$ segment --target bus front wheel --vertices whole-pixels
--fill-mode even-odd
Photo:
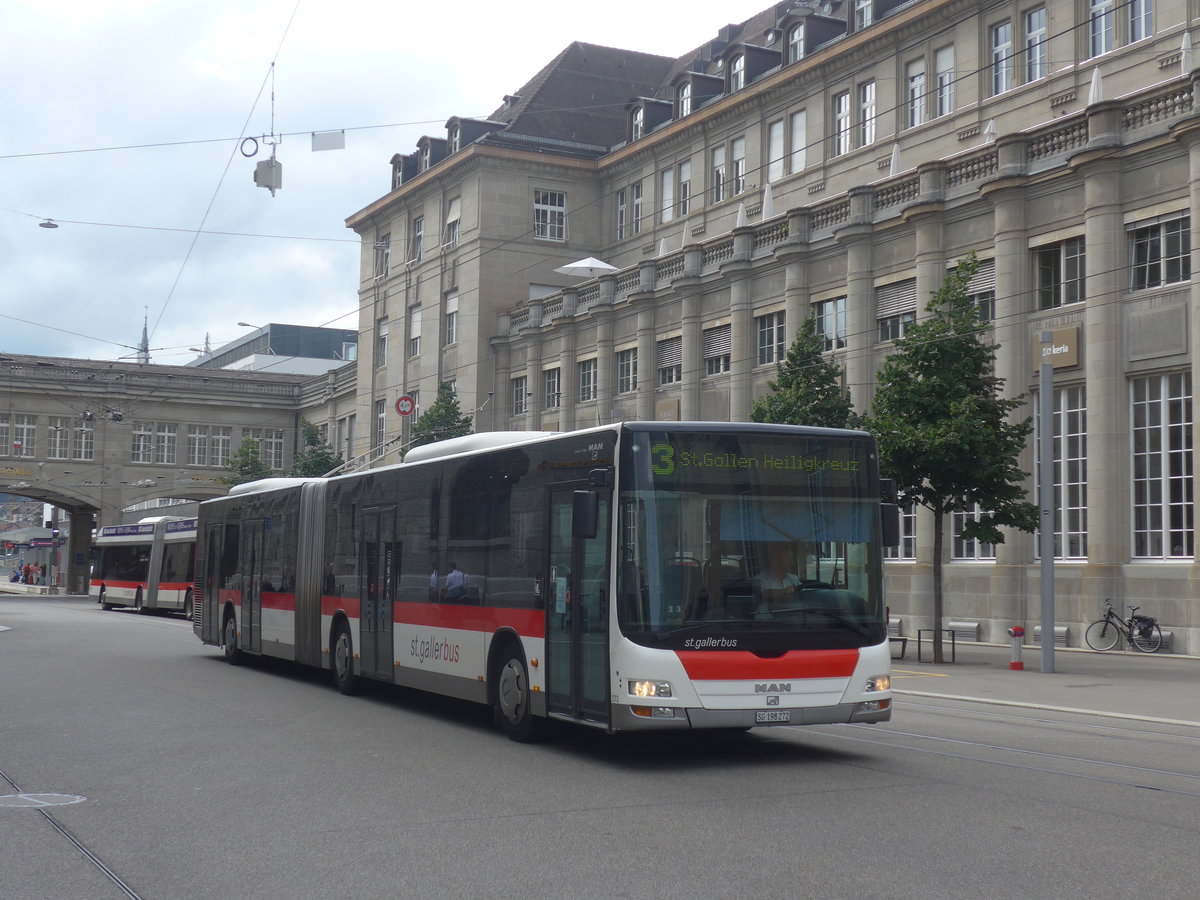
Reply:
[[[504,651],[498,671],[496,687],[496,713],[507,736],[514,741],[529,743],[544,739],[546,732],[546,722],[533,714],[531,707],[533,693],[530,684],[525,660],[517,645],[511,644]]]
[[[99,591],[98,601],[103,611],[109,611],[113,609],[113,604],[107,602],[106,595],[106,589],[102,586]]]

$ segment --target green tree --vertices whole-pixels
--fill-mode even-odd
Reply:
[[[258,442],[250,437],[246,437],[239,448],[226,464],[227,474],[221,478],[222,483],[234,485],[269,477],[278,474],[260,458]]]
[[[877,437],[883,473],[895,479],[904,497],[934,513],[932,618],[940,630],[944,614],[942,546],[945,522],[952,511],[984,511],[964,528],[963,536],[997,544],[1003,542],[1002,525],[1030,532],[1037,526],[1037,507],[1026,501],[1025,473],[1020,470],[1019,458],[1032,428],[1028,418],[1015,422],[1009,417],[1021,404],[1020,399],[1004,399],[999,395],[1004,381],[993,373],[997,346],[987,341],[975,306],[966,289],[978,265],[972,254],[949,275],[926,307],[930,317],[911,325],[882,366],[868,424]],[[943,662],[940,632],[935,635],[934,661]]]
[[[785,357],[777,362],[777,379],[768,383],[772,392],[755,399],[750,418],[755,422],[834,427],[857,427],[861,419],[853,410],[850,398],[841,386],[841,369],[824,355],[824,337],[817,330],[815,316],[810,315],[803,320]]]
[[[303,446],[295,455],[291,475],[301,477],[319,477],[341,466],[344,461],[340,453],[335,451],[329,444],[322,439],[320,431],[314,424],[302,418],[300,422]]]
[[[413,427],[413,437],[409,444],[410,447],[420,446],[438,441],[473,433],[472,417],[462,413],[458,400],[450,383],[440,382],[436,401],[418,418]]]

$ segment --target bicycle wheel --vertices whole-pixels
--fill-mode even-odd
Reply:
[[[1138,650],[1145,653],[1155,653],[1162,645],[1162,636],[1160,627],[1156,624],[1143,629],[1134,629],[1131,636],[1131,643]]]
[[[1085,641],[1091,649],[1099,651],[1111,650],[1116,646],[1119,639],[1119,633],[1116,625],[1106,619],[1101,619],[1090,624],[1085,633]]]

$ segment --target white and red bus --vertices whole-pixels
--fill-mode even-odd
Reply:
[[[159,609],[182,612],[191,618],[197,519],[162,516],[146,518],[135,524],[103,526],[93,541],[93,563],[89,594],[106,610],[119,606],[141,609]]]
[[[534,739],[551,718],[613,731],[883,721],[891,716],[890,664],[882,583],[883,529],[894,534],[894,506],[882,502],[874,440],[864,432],[754,424],[629,422],[563,434],[485,433],[416,448],[398,465],[327,479],[269,479],[235,487],[229,496],[200,504],[196,632],[205,643],[222,646],[231,663],[249,654],[280,657],[331,670],[337,688],[351,693],[367,678],[493,705],[510,737]],[[771,575],[768,558],[789,571]]]

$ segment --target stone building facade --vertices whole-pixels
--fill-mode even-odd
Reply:
[[[398,395],[433,399],[439,381],[450,381],[480,429],[562,430],[622,419],[745,420],[804,316],[813,314],[858,409],[870,406],[878,364],[956,263],[971,253],[982,263],[970,289],[997,345],[997,371],[1032,416],[1042,352],[1054,363],[1057,639],[1075,646],[1107,596],[1139,604],[1161,620],[1177,651],[1200,652],[1193,488],[1191,365],[1197,338],[1192,223],[1200,213],[1200,119],[1194,111],[1190,0],[997,2],[852,0],[813,7],[780,2],[677,60],[574,44],[486,121],[449,119],[446,135],[423,139],[414,155],[394,157],[390,192],[347,221],[363,238],[357,417],[367,448],[404,445],[408,424],[391,411]],[[955,522],[945,547],[947,616],[964,635],[1001,641],[1010,623],[1033,623],[1038,614],[1038,565],[1034,536],[1014,533],[995,548],[962,540]],[[888,567],[889,604],[907,633],[928,625],[933,525],[919,509],[906,519],[906,541]],[[599,257],[616,271],[585,281],[553,270],[582,257]],[[1023,463],[1034,472],[1032,444]]]

